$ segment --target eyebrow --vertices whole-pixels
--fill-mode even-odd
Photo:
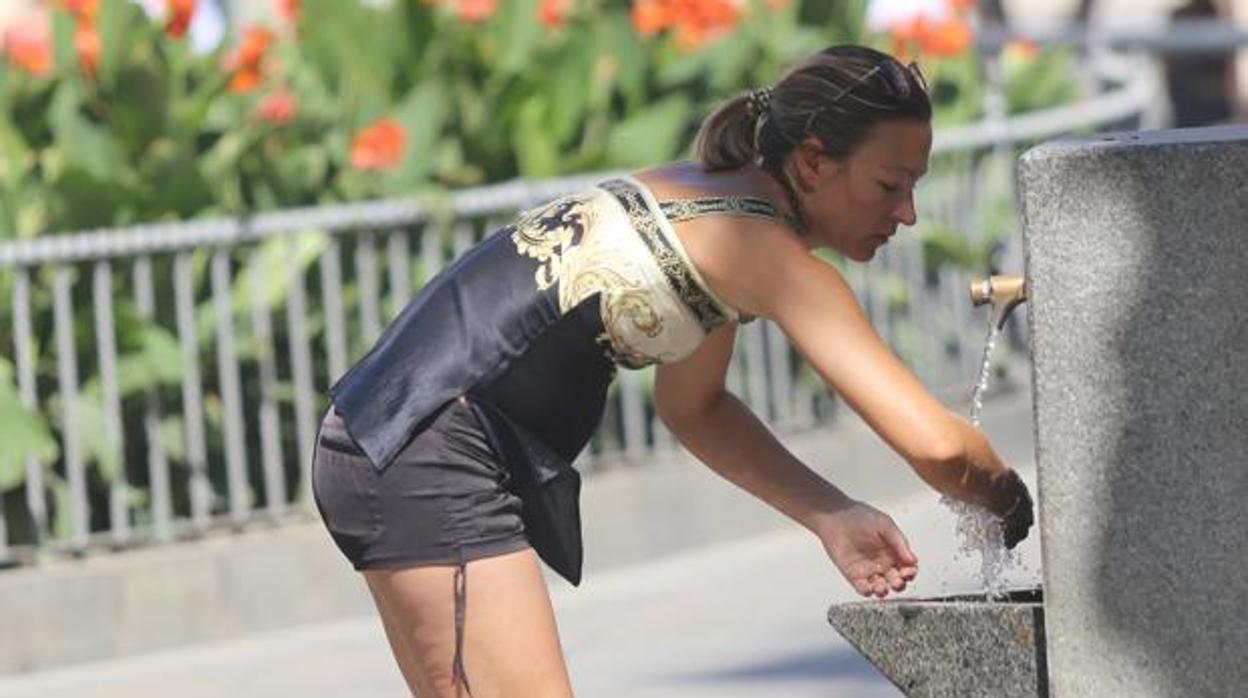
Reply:
[[[898,170],[907,174],[916,180],[922,177],[926,173],[926,169],[920,172],[916,172],[907,167],[898,165],[894,165],[890,166],[886,166],[886,169],[891,170]]]

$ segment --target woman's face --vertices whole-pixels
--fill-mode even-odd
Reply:
[[[829,157],[817,147],[800,149],[794,156],[805,159],[798,165],[801,184],[799,191],[808,229],[807,245],[811,248],[826,246],[833,248],[852,260],[866,262],[895,234],[898,224],[914,225],[917,217],[913,193],[916,182],[926,172],[932,141],[932,130],[928,122],[907,119],[883,121],[874,126],[863,143],[846,158],[839,160]]]

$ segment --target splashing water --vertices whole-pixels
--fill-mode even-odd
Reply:
[[[947,496],[942,496],[939,502],[951,509],[957,518],[956,533],[959,542],[958,557],[968,557],[977,552],[980,558],[980,573],[984,589],[989,599],[998,599],[1005,595],[1003,575],[1005,569],[1019,564],[1018,552],[1005,549],[1002,530],[997,518],[986,509],[959,501]],[[979,426],[984,396],[990,376],[991,358],[1000,330],[994,323],[988,336],[978,379],[973,392],[970,419],[975,426]]]

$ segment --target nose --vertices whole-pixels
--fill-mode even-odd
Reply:
[[[913,226],[917,221],[917,213],[913,191],[909,191],[904,198],[893,211],[893,218],[898,222],[907,226]]]

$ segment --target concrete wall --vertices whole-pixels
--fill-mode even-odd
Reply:
[[[1248,553],[1248,127],[1108,135],[1047,144],[1025,154],[1020,165],[1030,300],[1028,304],[1034,363],[1033,385],[1051,687],[1054,696],[1241,696],[1248,681],[1248,577],[1243,572]]]

